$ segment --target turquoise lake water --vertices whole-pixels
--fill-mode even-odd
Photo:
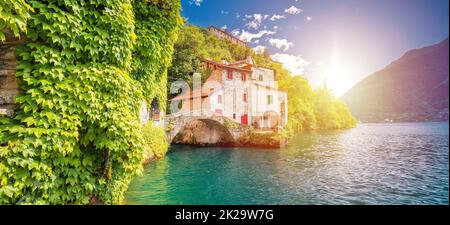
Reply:
[[[197,148],[185,146],[172,146],[166,158],[150,164],[145,169],[144,176],[135,178],[132,182],[126,194],[126,204],[304,204],[449,204],[449,123],[396,123],[392,124],[362,124],[352,130],[305,132],[298,134],[287,148],[276,150],[240,148]]]

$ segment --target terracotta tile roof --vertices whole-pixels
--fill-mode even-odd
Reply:
[[[244,64],[248,64],[247,60],[241,60],[239,61],[231,62],[227,65],[235,65]]]
[[[208,77],[207,82],[210,81],[215,81],[220,83],[223,84],[222,75],[221,71],[215,70],[216,71],[212,71],[214,72]]]
[[[244,66],[249,65],[253,66],[254,63],[252,57],[250,56],[249,55],[246,59],[233,62],[232,62],[227,65],[240,65]]]
[[[244,69],[236,66],[234,66],[230,64],[228,65],[220,63],[207,59],[201,59],[205,62],[216,65],[217,66],[225,68],[232,69],[245,72],[250,72],[248,73],[252,72],[252,71],[248,69]]]

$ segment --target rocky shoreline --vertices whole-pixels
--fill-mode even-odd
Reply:
[[[282,131],[264,130],[255,129],[247,126],[231,124],[226,127],[224,126],[217,126],[217,124],[207,120],[199,120],[185,126],[183,130],[175,136],[171,144],[177,144],[190,145],[200,147],[243,147],[266,148],[281,148],[285,146],[287,142],[286,138],[283,136]]]

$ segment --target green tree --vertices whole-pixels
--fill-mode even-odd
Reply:
[[[168,70],[169,78],[169,82],[181,79],[182,80],[189,80],[191,75],[195,72],[199,72],[202,67],[201,57],[207,56],[207,52],[205,51],[206,39],[205,34],[201,30],[201,29],[195,26],[188,25],[183,27],[177,40],[174,46],[174,53],[172,58],[172,62]]]
[[[321,129],[340,129],[345,128],[352,127],[356,125],[356,121],[350,113],[343,103],[338,100],[332,95],[331,91],[326,88],[320,88],[315,91],[315,114],[317,121],[317,126]]]
[[[293,77],[289,76],[284,79],[279,80],[278,84],[280,89],[288,93],[288,105],[289,119],[290,117],[288,128],[294,131],[298,131],[308,129],[314,129],[316,121],[314,113],[314,105],[312,104],[314,97],[314,93],[312,89],[308,83],[305,79],[299,76]]]

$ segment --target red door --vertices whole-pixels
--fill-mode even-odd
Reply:
[[[245,114],[241,116],[241,123],[247,125],[248,125],[248,116],[249,115]]]

